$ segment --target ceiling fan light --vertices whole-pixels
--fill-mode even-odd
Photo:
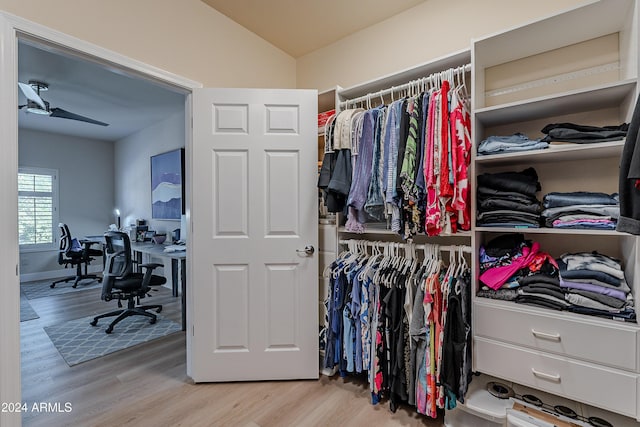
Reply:
[[[44,105],[47,108],[42,108],[38,103],[28,99],[26,107],[26,112],[41,115],[47,115],[47,116],[51,115],[51,111],[49,108],[49,103],[46,101],[42,101]]]
[[[26,112],[35,114],[44,115],[50,115],[50,112],[39,107],[28,107],[26,110]]]

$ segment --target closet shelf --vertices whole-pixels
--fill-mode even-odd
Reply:
[[[580,112],[611,107],[619,107],[625,98],[633,94],[636,86],[636,79],[629,79],[575,90],[494,106],[476,109],[475,117],[483,126],[487,127],[562,115],[568,111]]]
[[[577,235],[611,236],[629,236],[629,234],[618,232],[614,230],[605,230],[573,229],[568,229],[548,228],[544,227],[540,228],[524,228],[502,227],[476,227],[475,231],[481,232],[504,233],[514,233],[537,234]]]
[[[553,145],[546,149],[520,152],[497,154],[482,156],[476,156],[476,164],[484,166],[500,166],[521,163],[531,164],[578,160],[595,159],[613,157],[620,157],[625,143],[625,140],[588,144],[571,144]]]
[[[365,236],[378,235],[397,236],[400,240],[401,236],[397,233],[392,231],[386,228],[386,224],[377,224],[366,224],[366,233],[358,233],[352,232],[348,230],[343,226],[339,227],[338,232],[344,234],[348,234]],[[457,233],[448,235],[432,236],[428,236],[424,234],[419,234],[413,237],[415,239],[433,239],[444,238],[467,237],[471,237],[471,231],[462,231]]]

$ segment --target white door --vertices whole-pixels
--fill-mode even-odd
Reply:
[[[318,378],[318,259],[312,248],[317,248],[317,92],[313,90],[217,89],[197,89],[193,97],[193,123],[191,231],[190,235],[192,318],[195,326],[192,332],[189,374],[197,382]]]

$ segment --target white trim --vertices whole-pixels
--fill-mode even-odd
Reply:
[[[150,78],[173,87],[179,87],[187,91],[197,88],[202,87],[201,83],[186,78],[166,71],[156,67],[125,56],[80,39],[27,20],[15,15],[0,11],[7,22],[17,34],[19,38],[29,39],[46,44],[50,44],[63,50],[70,51],[81,58],[94,61],[104,66],[112,66],[115,70],[132,72],[149,80]]]
[[[21,402],[19,305],[19,282],[18,271],[19,259],[17,225],[18,122],[16,106],[18,102],[17,85],[18,54],[17,49],[18,38],[29,39],[74,53],[86,59],[92,60],[107,66],[167,85],[189,94],[193,89],[202,87],[201,83],[193,81],[130,58],[13,15],[0,11],[0,139],[3,143],[3,151],[0,157],[0,167],[7,178],[0,181],[0,194],[4,195],[3,202],[0,206],[0,233],[3,237],[0,247],[0,317],[0,346],[3,354],[0,360],[0,402]],[[19,427],[21,423],[21,413],[0,413],[0,424],[4,427]],[[186,179],[189,183],[193,177],[187,176]],[[192,128],[188,127],[186,131],[189,135]],[[189,155],[190,148],[188,144],[186,154]]]
[[[0,317],[0,346],[3,354],[0,360],[0,402],[21,402],[19,319],[19,284],[17,275],[19,259],[17,224],[17,197],[18,147],[17,142],[18,132],[17,125],[18,121],[16,105],[18,101],[16,88],[17,74],[17,44],[14,31],[4,16],[0,16],[0,138],[3,142],[3,152],[0,158],[0,166],[6,179],[0,180],[0,194],[6,195],[0,205],[0,233],[3,237],[0,247]],[[19,426],[21,422],[20,414],[0,413],[0,425],[10,427]]]

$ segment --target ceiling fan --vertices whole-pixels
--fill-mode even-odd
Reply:
[[[106,123],[73,113],[60,108],[50,108],[49,102],[45,101],[41,98],[40,93],[48,90],[48,84],[46,83],[34,80],[30,80],[27,84],[18,82],[18,86],[27,99],[27,104],[18,106],[19,109],[26,108],[26,112],[60,118],[75,120],[102,126],[108,126],[108,123]]]

